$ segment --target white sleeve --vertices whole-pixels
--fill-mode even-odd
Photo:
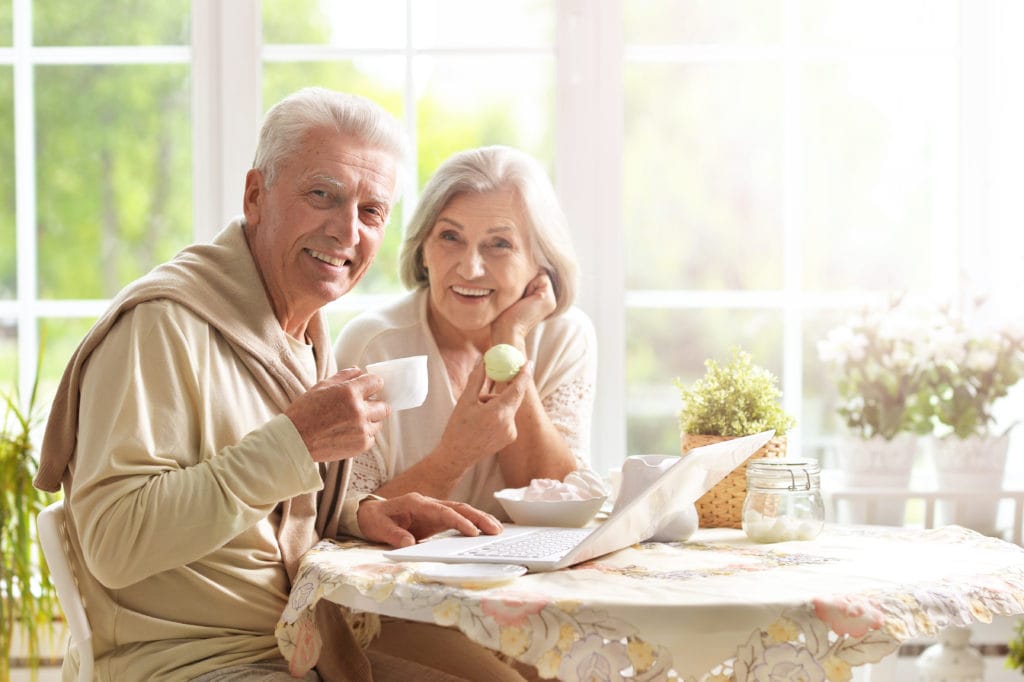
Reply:
[[[543,352],[553,356],[552,364],[545,369],[544,388],[541,400],[548,417],[563,437],[576,458],[579,468],[589,466],[590,457],[592,417],[596,386],[597,361],[596,334],[588,317],[577,309],[573,309],[573,314],[558,322],[553,338],[549,340]]]
[[[589,466],[591,421],[594,399],[594,384],[583,377],[577,376],[571,378],[542,400],[542,404],[552,423],[561,434],[576,458],[579,467]]]

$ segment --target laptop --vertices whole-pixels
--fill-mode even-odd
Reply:
[[[628,504],[616,510],[600,525],[582,528],[550,528],[507,524],[501,534],[467,537],[453,531],[436,535],[412,546],[388,551],[383,554],[394,561],[423,561],[455,563],[515,564],[525,566],[530,573],[561,569],[630,546],[653,536],[663,520],[665,510],[693,503],[758,450],[775,434],[769,431],[701,446],[689,451]]]

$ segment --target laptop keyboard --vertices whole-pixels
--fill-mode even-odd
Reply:
[[[490,557],[503,557],[525,559],[539,559],[552,556],[560,556],[572,549],[585,537],[592,532],[593,528],[550,528],[493,542],[461,552],[461,556]]]

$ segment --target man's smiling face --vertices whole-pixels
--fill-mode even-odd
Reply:
[[[326,128],[309,132],[300,151],[282,164],[272,186],[267,187],[262,173],[253,169],[246,178],[245,211],[249,243],[277,317],[286,331],[299,338],[309,320],[320,308],[351,290],[369,268],[382,242],[395,194],[398,166],[391,155],[352,136],[342,135]]]

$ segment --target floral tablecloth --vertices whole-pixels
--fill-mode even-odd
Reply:
[[[677,679],[689,681],[851,680],[853,667],[882,660],[908,638],[932,634],[948,626],[990,621],[993,616],[1024,614],[1024,548],[955,526],[935,530],[828,526],[816,540],[762,545],[749,542],[741,530],[701,529],[686,543],[643,543],[572,568],[551,573],[529,574],[496,588],[472,589],[418,580],[411,565],[394,563],[381,556],[382,547],[356,542],[322,541],[305,556],[277,630],[279,647],[297,674],[314,666],[322,645],[312,615],[315,604],[324,598],[357,610],[456,627],[478,643],[535,666],[543,677],[567,680],[648,680]]]

